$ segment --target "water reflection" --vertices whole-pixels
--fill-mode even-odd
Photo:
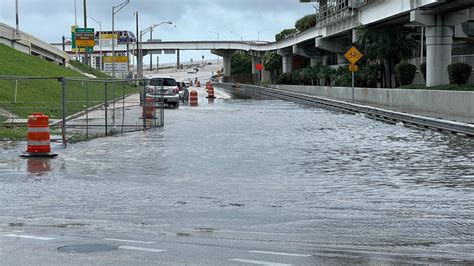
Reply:
[[[47,158],[28,158],[27,161],[27,172],[28,172],[37,176],[42,176],[51,171],[52,169],[51,159]]]

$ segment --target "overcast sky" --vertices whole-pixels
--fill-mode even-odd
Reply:
[[[283,29],[293,27],[296,20],[304,15],[315,12],[311,4],[300,4],[298,0],[131,0],[128,5],[115,15],[115,30],[127,29],[135,32],[135,19],[132,12],[139,11],[139,28],[144,29],[150,25],[169,20],[177,26],[162,25],[155,29],[153,39],[174,40],[214,40],[218,36],[210,31],[219,32],[221,40],[237,40],[241,38],[229,31],[233,31],[242,36],[243,40],[257,40],[258,31],[265,30],[260,33],[260,40],[274,41],[274,35]],[[70,27],[75,21],[74,0],[19,0],[20,26],[21,30],[34,35],[48,42],[60,42],[63,35],[70,36]],[[111,30],[111,20],[112,6],[120,4],[124,0],[87,0],[87,15],[102,21],[102,30]],[[15,26],[15,0],[0,0],[0,22]],[[77,22],[79,26],[84,26],[83,13],[83,0],[77,0]],[[182,52],[183,60],[194,57],[198,54],[209,56],[209,52]],[[175,57],[168,55],[161,58],[161,62],[170,61]],[[98,24],[89,19],[88,26],[98,29]]]

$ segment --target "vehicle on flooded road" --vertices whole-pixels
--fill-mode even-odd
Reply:
[[[154,77],[149,80],[145,88],[146,93],[145,94],[147,98],[149,97],[154,99],[155,104],[157,105],[161,103],[169,105],[175,108],[179,108],[180,95],[179,94],[179,86],[175,79],[171,77]]]

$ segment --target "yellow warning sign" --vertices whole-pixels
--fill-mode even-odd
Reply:
[[[363,54],[354,46],[352,46],[344,55],[347,60],[353,65],[355,65],[363,56]]]
[[[359,69],[357,65],[353,64],[350,64],[349,67],[349,71],[352,72],[358,72]]]

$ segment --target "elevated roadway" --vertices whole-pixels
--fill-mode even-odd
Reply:
[[[230,59],[233,54],[244,51],[253,56],[253,66],[258,63],[266,52],[277,51],[283,58],[283,73],[291,72],[295,66],[294,55],[310,58],[312,65],[319,63],[328,64],[345,64],[346,62],[343,55],[348,46],[357,40],[357,35],[354,29],[362,25],[366,27],[375,27],[401,25],[408,25],[426,28],[427,66],[427,82],[429,86],[448,83],[447,65],[451,63],[453,37],[457,34],[463,34],[462,24],[474,19],[474,0],[402,0],[398,1],[388,0],[351,0],[331,13],[321,9],[318,14],[318,23],[316,27],[276,42],[238,41],[172,41],[160,42],[156,41],[144,42],[140,45],[144,55],[151,53],[160,53],[164,51],[176,51],[179,55],[179,50],[210,50],[224,59],[224,75],[229,76],[231,72]],[[123,52],[127,51],[127,45],[117,45],[116,51]],[[65,51],[71,53],[71,46],[66,44]],[[133,50],[137,44],[132,44],[129,48]],[[264,80],[269,75],[262,75]],[[55,44],[57,48],[63,44]],[[99,49],[98,45],[95,49]]]
[[[4,44],[22,52],[36,56],[49,61],[54,62],[61,65],[65,65],[69,60],[69,55],[57,47],[41,40],[34,36],[29,34],[22,31],[21,30],[17,32],[15,28],[9,26],[3,23],[0,23],[0,43]]]

